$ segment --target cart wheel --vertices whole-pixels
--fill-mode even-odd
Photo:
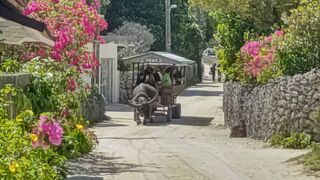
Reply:
[[[181,117],[181,104],[177,104],[173,107],[172,114],[172,118],[176,119],[180,119]]]
[[[176,107],[175,103],[172,107],[171,114],[172,112],[172,118],[175,119],[176,113]]]
[[[138,110],[134,109],[134,121],[138,122],[137,111]]]
[[[172,114],[172,108],[170,107],[168,107],[167,114],[167,122],[171,122]]]
[[[143,125],[147,125],[147,122],[145,118],[142,122]]]

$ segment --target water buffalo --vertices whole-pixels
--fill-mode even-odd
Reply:
[[[158,93],[157,89],[148,84],[142,83],[137,86],[133,89],[132,95],[133,99],[128,101],[128,104],[134,108],[135,108],[135,121],[136,119],[138,125],[142,123],[141,122],[140,117],[142,117],[142,122],[145,126],[146,120],[150,120],[152,123],[152,115],[155,104],[158,98]]]

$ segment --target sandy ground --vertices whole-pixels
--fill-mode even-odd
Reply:
[[[69,179],[105,179],[128,180],[247,180],[301,180],[317,179],[315,177],[305,176],[301,166],[285,163],[289,159],[305,153],[305,151],[289,150],[269,148],[261,141],[250,139],[229,139],[229,129],[224,128],[222,105],[222,84],[215,84],[208,81],[190,88],[177,100],[182,104],[182,119],[177,119],[168,124],[163,117],[156,118],[155,123],[144,126],[137,126],[133,120],[133,114],[132,109],[122,105],[111,105],[107,113],[113,119],[96,125],[93,129],[98,136],[100,143],[95,151],[89,155],[72,162],[70,166],[70,171],[73,176]]]

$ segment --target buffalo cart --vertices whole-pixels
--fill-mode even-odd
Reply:
[[[185,85],[183,79],[179,85],[175,84],[173,73],[176,70],[182,73],[183,75],[186,70],[185,66],[177,66],[176,64],[160,63],[132,62],[132,83],[135,84],[139,75],[139,72],[143,71],[146,67],[150,67],[155,70],[163,71],[163,69],[171,68],[170,74],[172,82],[170,86],[164,86],[160,84],[155,85],[158,92],[158,99],[153,105],[153,110],[151,113],[156,116],[166,116],[167,122],[170,122],[172,118],[177,119],[181,118],[181,104],[177,103],[177,96],[181,94],[185,90]],[[139,118],[137,115],[137,109],[134,109],[134,120],[138,123],[137,118]],[[133,90],[135,86],[133,86],[132,89]]]
[[[152,51],[147,53],[129,57],[122,59],[125,64],[131,66],[132,70],[132,90],[134,89],[140,73],[142,73],[147,67],[151,67],[155,70],[159,70],[162,74],[165,69],[170,68],[171,70],[171,74],[170,72],[172,83],[170,86],[163,86],[160,84],[152,85],[157,88],[158,94],[158,98],[153,105],[152,111],[151,113],[156,116],[166,116],[167,121],[170,122],[172,118],[180,118],[181,114],[181,104],[177,103],[177,96],[183,92],[186,86],[186,80],[196,75],[197,64],[193,61],[177,55],[171,53],[165,52],[156,52]],[[179,84],[173,79],[177,79],[177,76],[174,76],[173,71],[175,70],[179,72]],[[137,110],[135,107],[135,120],[137,120]]]

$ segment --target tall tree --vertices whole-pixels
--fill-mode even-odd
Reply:
[[[222,0],[224,1],[218,0],[189,0],[192,5],[199,6],[208,10],[220,11],[224,13],[235,13],[239,15],[244,18],[249,18],[254,20],[256,26],[261,29],[269,28],[275,24],[282,24],[281,17],[282,13],[289,12],[289,10],[295,8],[299,4],[300,0]]]
[[[111,31],[122,26],[124,21],[133,21],[147,26],[151,31],[155,38],[155,41],[150,50],[160,51],[164,51],[165,47],[165,0],[110,0],[110,5],[106,17],[108,18],[109,26],[109,31]],[[171,3],[175,4],[179,7],[172,10],[171,20],[172,22],[172,51],[177,54],[194,60],[198,62],[199,68],[201,67],[201,58],[200,56],[202,52],[204,44],[204,37],[199,25],[190,10],[190,5],[188,0],[172,0]]]
[[[113,32],[108,34],[110,36],[133,36],[137,37],[137,39],[138,43],[134,49],[135,53],[139,54],[148,52],[150,49],[154,41],[154,36],[150,33],[150,29],[149,29],[145,26],[140,25],[139,23],[129,22],[125,21],[122,26],[115,30]]]
[[[106,13],[106,17],[108,20],[109,26],[108,31],[111,32],[116,29],[123,25],[124,21],[129,21],[139,23],[142,25],[146,25],[150,30],[151,28],[151,33],[155,36],[155,40],[156,39],[151,48],[151,50],[164,50],[165,46],[165,6],[164,1],[154,0],[110,0],[110,4]]]

